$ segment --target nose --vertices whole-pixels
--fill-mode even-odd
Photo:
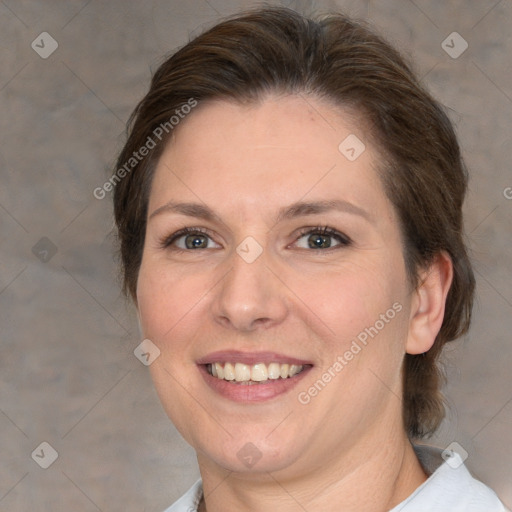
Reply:
[[[232,258],[230,271],[226,275],[217,288],[215,297],[212,303],[212,311],[216,322],[227,328],[245,332],[272,327],[280,324],[286,318],[288,310],[285,285],[276,276],[269,266],[264,252],[257,260],[249,263],[235,253]]]

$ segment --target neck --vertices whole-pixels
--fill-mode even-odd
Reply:
[[[273,509],[278,505],[280,512],[295,511],[299,509],[311,511],[321,510],[325,512],[385,512],[399,504],[428,478],[420,464],[408,439],[405,434],[371,449],[358,446],[348,450],[343,458],[329,461],[309,472],[291,475],[282,471],[250,475],[233,473],[219,467],[208,460],[198,457],[202,477],[205,500],[198,511],[219,512],[227,509],[243,512],[265,512]]]

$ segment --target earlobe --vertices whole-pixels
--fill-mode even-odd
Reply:
[[[432,346],[443,322],[447,295],[453,280],[453,265],[450,256],[444,251],[438,254],[428,268],[421,271],[418,288],[413,292],[414,296],[412,301],[410,321],[406,350],[410,354],[419,354],[427,352]]]

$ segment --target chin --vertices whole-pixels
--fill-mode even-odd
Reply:
[[[264,439],[260,441],[256,440],[254,442],[246,440],[229,441],[219,450],[212,450],[212,446],[207,446],[206,449],[201,449],[202,456],[208,458],[217,465],[228,471],[234,472],[240,474],[253,475],[279,472],[287,469],[296,463],[300,456],[300,449],[289,446],[283,441],[279,447],[271,446]]]

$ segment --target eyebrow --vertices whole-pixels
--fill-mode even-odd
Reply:
[[[365,210],[354,204],[344,200],[325,200],[323,201],[315,201],[309,202],[301,201],[280,209],[275,222],[276,223],[298,217],[326,213],[330,211],[340,211],[351,214],[360,216],[371,223],[373,217]],[[149,219],[164,213],[175,213],[210,221],[222,221],[218,215],[214,213],[212,209],[205,205],[197,203],[186,202],[180,203],[171,201],[158,208],[150,214]]]
[[[171,201],[158,208],[151,213],[149,217],[149,220],[158,215],[165,213],[175,213],[187,216],[199,218],[210,221],[215,220],[221,221],[220,219],[208,206],[197,203],[186,202],[184,203],[178,203]]]
[[[360,216],[368,221],[372,221],[370,214],[359,206],[344,200],[326,200],[322,201],[304,202],[303,201],[295,203],[280,210],[277,217],[276,222],[302,216],[312,215],[326,213],[330,211],[340,211]]]

